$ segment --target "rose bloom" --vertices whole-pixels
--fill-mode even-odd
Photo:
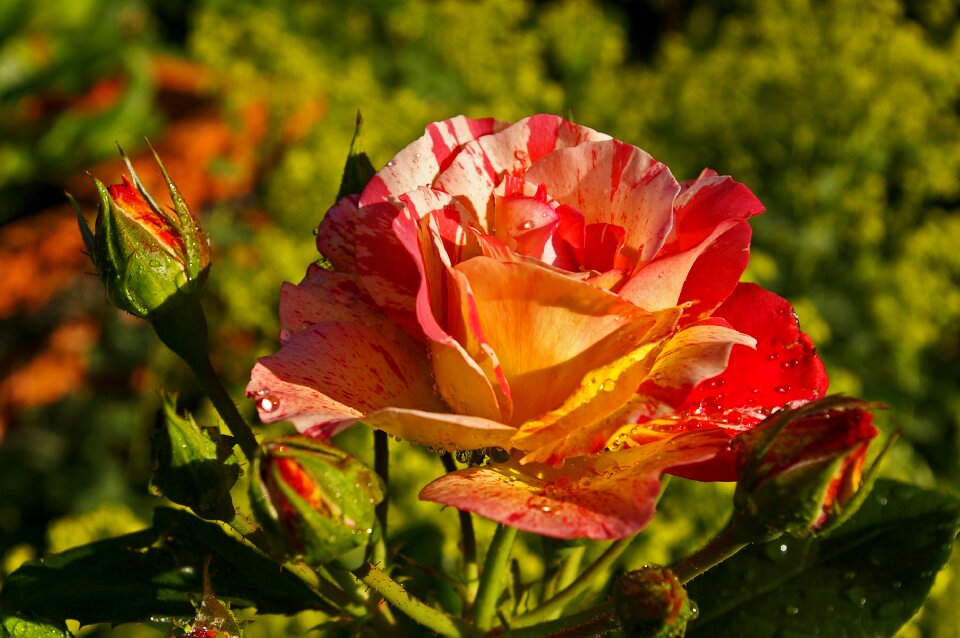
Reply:
[[[308,436],[328,437],[358,421],[421,445],[450,450],[502,448],[508,460],[466,468],[438,478],[423,489],[421,498],[467,510],[520,529],[554,537],[622,538],[638,532],[652,517],[663,472],[701,480],[735,480],[737,467],[728,443],[775,410],[822,397],[828,383],[822,365],[787,301],[755,285],[738,282],[748,260],[751,230],[746,220],[764,209],[747,187],[707,169],[694,181],[680,184],[666,167],[643,150],[555,116],[537,115],[512,123],[459,117],[427,126],[425,134],[401,151],[358,194],[344,197],[328,211],[318,230],[317,247],[336,269],[310,268],[300,285],[283,285],[280,307],[282,349],[256,363],[248,389],[264,422],[287,420]]]

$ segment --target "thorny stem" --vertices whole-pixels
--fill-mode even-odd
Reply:
[[[497,528],[486,556],[473,612],[474,620],[478,630],[485,632],[491,628],[496,609],[498,599],[502,591],[502,584],[504,573],[509,562],[512,547],[517,534],[518,529],[500,524]]]
[[[464,608],[464,614],[470,609],[470,605],[475,599],[477,590],[479,573],[478,568],[476,538],[471,514],[467,511],[457,510],[461,529],[463,565],[463,576],[466,587],[466,604]],[[448,452],[440,457],[445,469],[449,473],[457,470],[452,455]]]
[[[189,365],[248,461],[252,461],[259,446],[251,428],[240,414],[235,404],[225,389],[210,360],[208,349],[207,322],[198,299],[188,298],[168,312],[151,317],[151,323],[162,342]]]
[[[722,532],[701,549],[670,567],[670,568],[681,584],[685,584],[696,577],[735,554],[750,543],[744,540],[736,526],[731,524],[726,527]]]
[[[398,583],[390,578],[386,573],[369,563],[354,572],[357,578],[379,594],[387,601],[413,620],[442,636],[450,638],[464,638],[470,635],[469,631],[448,615],[424,603],[410,594]]]
[[[505,638],[591,638],[604,635],[619,628],[619,623],[615,615],[612,603],[606,602],[589,609],[555,620],[545,622],[524,628],[512,629],[505,634]]]
[[[544,603],[536,609],[514,618],[512,623],[512,627],[526,627],[547,619],[584,594],[592,585],[597,576],[607,573],[610,567],[622,554],[627,549],[633,537],[616,541],[609,546],[600,557],[585,570],[572,584]]]

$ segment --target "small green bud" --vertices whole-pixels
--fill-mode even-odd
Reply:
[[[252,500],[258,518],[266,530],[275,532],[285,539],[287,552],[303,557],[310,566],[318,566],[338,559],[343,567],[350,569],[358,567],[365,559],[368,546],[378,537],[379,529],[374,508],[384,497],[382,481],[370,468],[344,451],[320,440],[294,435],[265,442],[253,463]]]
[[[783,533],[802,536],[823,530],[848,517],[862,500],[858,495],[864,486],[863,467],[870,441],[877,435],[867,401],[834,395],[793,410],[784,410],[768,418],[752,430],[739,436],[734,442],[740,474],[735,495],[734,525],[742,531],[755,530],[757,539],[771,539]]]
[[[176,395],[164,396],[164,421],[155,429],[151,438],[154,463],[154,469],[151,481],[151,491],[176,503],[190,507],[199,516],[210,519],[231,520],[235,513],[229,491],[241,474],[240,466],[232,450],[232,440],[228,437],[223,437],[217,427],[200,427],[190,415],[180,416],[176,410]]]
[[[667,568],[656,565],[649,565],[637,570],[629,572],[620,577],[613,588],[612,595],[615,610],[625,636],[639,638],[682,638],[685,634],[687,624],[696,617],[697,611],[689,599],[685,590],[673,573]]]
[[[168,187],[173,206],[171,211],[163,210],[144,188],[129,161],[124,155],[131,177],[122,176],[123,184],[108,186],[93,178],[101,199],[94,233],[89,228],[78,206],[78,219],[85,244],[113,305],[136,316],[149,319],[157,314],[174,308],[186,297],[196,296],[208,275],[210,260],[207,239],[155,153],[156,159]]]

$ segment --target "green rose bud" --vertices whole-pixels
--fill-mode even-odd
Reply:
[[[689,621],[696,617],[697,612],[676,576],[667,568],[656,565],[650,565],[637,570],[629,572],[620,577],[613,588],[612,595],[615,611],[625,635],[640,638],[683,638]]]
[[[155,153],[156,159],[168,187],[173,206],[170,212],[161,208],[145,189],[125,156],[132,180],[124,176],[122,184],[107,187],[99,180],[93,179],[101,198],[94,233],[90,230],[78,206],[78,219],[86,247],[106,288],[109,299],[113,305],[138,317],[149,318],[177,306],[183,298],[196,295],[206,279],[210,262],[208,243],[198,224]]]
[[[734,525],[742,531],[751,529],[759,539],[773,539],[781,534],[806,535],[837,525],[852,514],[865,496],[863,468],[870,442],[876,435],[868,402],[847,397],[833,396],[805,405],[799,409],[782,411],[768,418],[752,430],[739,436],[734,442],[740,474],[735,495]],[[867,475],[872,477],[877,465]]]
[[[294,435],[271,440],[263,445],[253,464],[252,499],[258,517],[266,530],[275,532],[285,539],[287,551],[303,557],[313,567],[339,559],[340,564],[349,569],[357,568],[365,559],[367,548],[380,532],[374,508],[384,497],[381,480],[370,468],[344,451],[319,440]]]

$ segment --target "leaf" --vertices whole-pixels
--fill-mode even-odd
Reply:
[[[362,116],[358,110],[357,115],[355,132],[353,137],[336,199],[339,200],[345,196],[362,192],[366,185],[376,172],[368,156],[360,147],[360,133],[362,125]]]
[[[687,630],[690,638],[736,635],[741,638],[796,638],[808,636],[828,636],[839,638],[891,636],[923,605],[938,570],[946,563],[960,524],[960,502],[954,497],[887,480],[880,480],[860,511],[827,538],[800,539],[784,537],[767,544],[750,547],[690,583],[688,590],[690,597],[699,603],[701,615]]]
[[[200,427],[190,414],[178,415],[176,408],[176,394],[164,395],[164,419],[151,433],[152,450],[154,467],[151,483],[151,491],[176,503],[187,506],[200,516],[209,519],[230,520],[235,513],[229,491],[241,474],[240,466],[232,450],[232,441],[222,436],[216,427]]]
[[[0,595],[0,609],[22,612],[54,620],[76,619],[83,625],[102,622],[119,623],[141,621],[152,616],[192,617],[203,593],[201,575],[204,556],[211,556],[210,569],[211,585],[217,596],[234,607],[256,607],[259,612],[288,614],[307,609],[332,611],[332,607],[294,574],[253,547],[227,533],[216,524],[203,521],[183,510],[157,508],[151,529],[87,545],[25,564],[9,576]]]
[[[62,625],[59,627],[39,621],[32,620],[24,616],[0,613],[0,638],[71,638],[71,634]]]

